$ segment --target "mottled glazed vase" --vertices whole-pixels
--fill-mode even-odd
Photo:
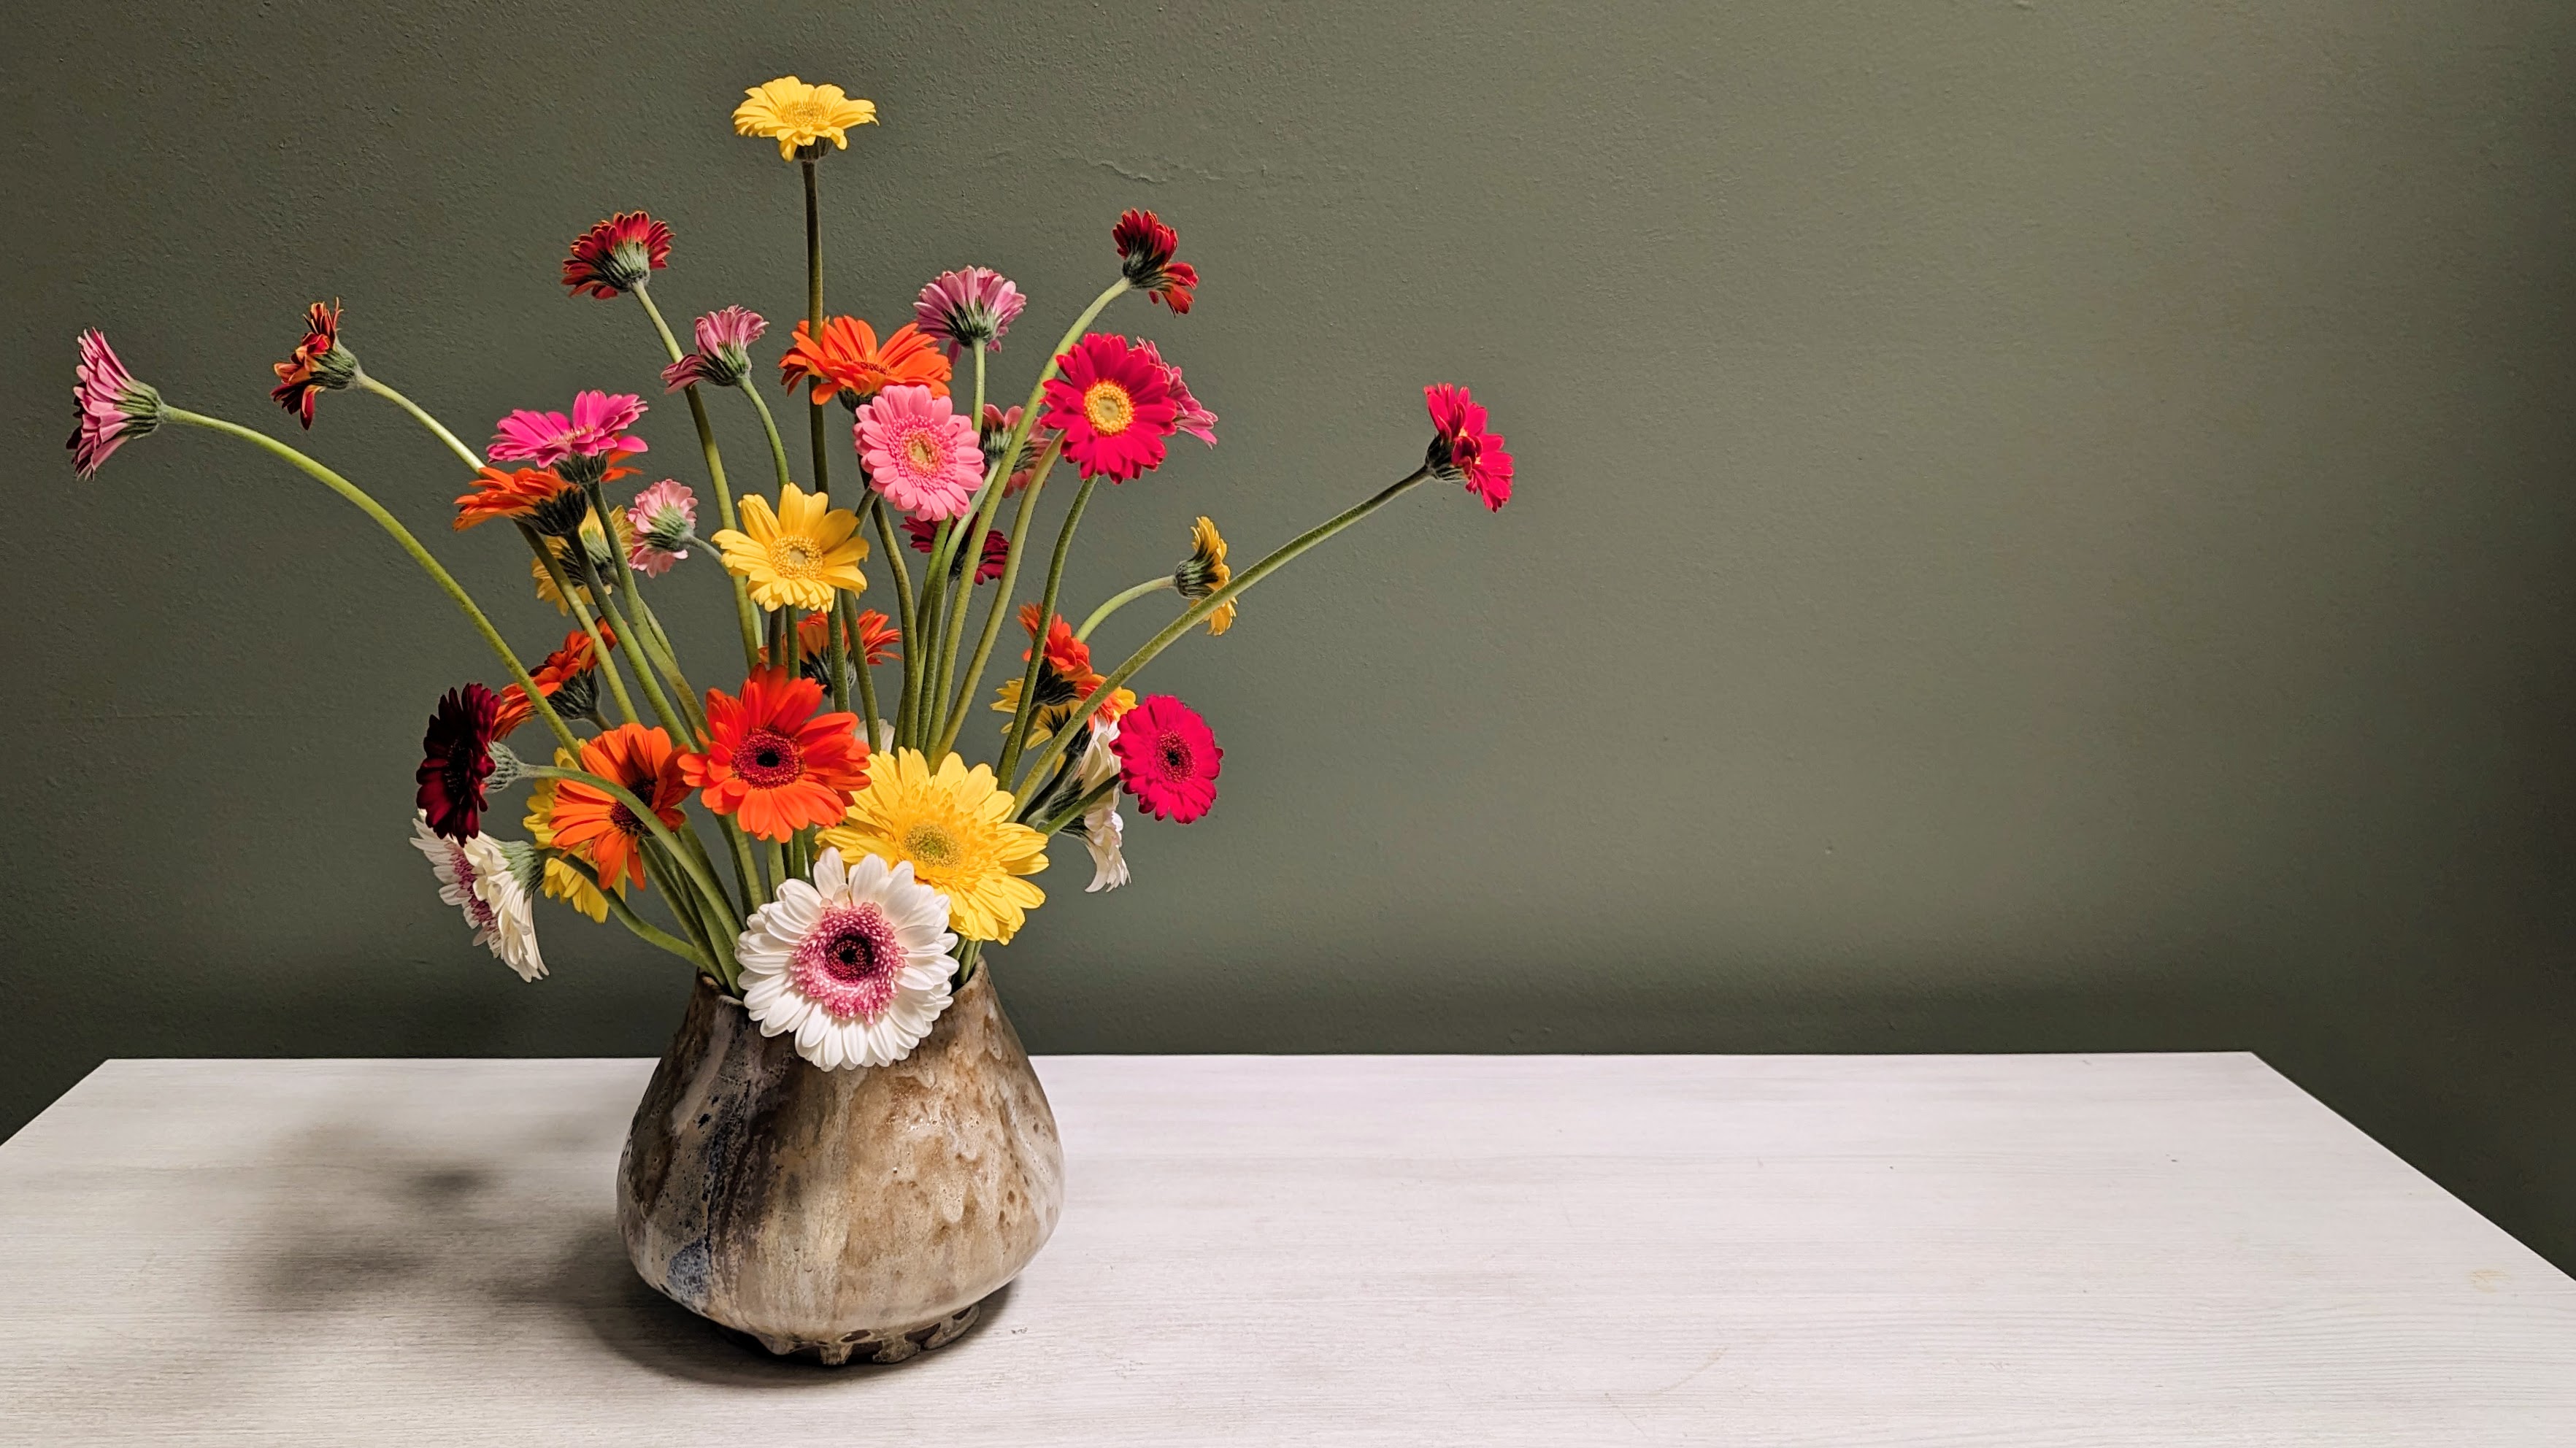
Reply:
[[[617,1192],[621,1230],[634,1267],[648,1283],[683,1305],[782,1354],[808,1354],[826,1363],[901,1361],[951,1341],[972,1325],[984,1300],[1012,1280],[1047,1240],[1062,1207],[1062,1155],[1049,1103],[991,985],[989,967],[981,965],[909,1057],[891,1066],[825,1072],[796,1055],[790,1037],[764,1037],[742,1008],[703,979],[635,1114],[621,1164]]]

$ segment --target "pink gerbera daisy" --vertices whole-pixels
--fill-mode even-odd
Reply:
[[[1178,410],[1170,394],[1169,369],[1122,336],[1092,333],[1057,359],[1060,375],[1045,382],[1043,425],[1063,432],[1063,450],[1086,478],[1104,473],[1114,481],[1129,480],[1159,465],[1165,455],[1164,439],[1175,430]]]
[[[524,460],[551,467],[573,457],[588,459],[605,457],[608,453],[638,453],[648,450],[642,438],[625,433],[648,408],[637,395],[587,390],[578,394],[571,414],[516,410],[499,422],[488,452],[493,461]]]
[[[627,520],[635,535],[629,549],[629,567],[657,578],[688,556],[686,545],[694,540],[695,502],[691,488],[667,478],[639,491],[626,510]]]
[[[652,270],[665,268],[673,240],[669,226],[641,211],[620,213],[597,223],[570,244],[568,256],[562,264],[562,282],[576,295],[587,293],[605,300],[642,286]]]
[[[987,267],[970,267],[963,270],[945,272],[924,287],[914,305],[920,331],[944,344],[947,355],[954,359],[962,349],[983,345],[996,351],[1007,328],[1025,306],[1026,299],[1012,282]]]
[[[1499,510],[1511,497],[1514,460],[1505,448],[1502,435],[1487,431],[1487,409],[1473,401],[1468,388],[1444,383],[1425,387],[1426,404],[1436,433],[1426,455],[1426,464],[1436,476],[1462,482],[1492,510]]]
[[[965,513],[983,478],[983,456],[973,420],[957,413],[949,399],[918,385],[889,385],[858,410],[855,427],[857,445],[876,489],[892,503],[919,518],[943,520]]]
[[[1122,786],[1153,816],[1185,824],[1201,818],[1213,804],[1223,752],[1199,714],[1174,696],[1156,695],[1145,699],[1119,717],[1116,738],[1110,743],[1120,762]]]
[[[76,425],[67,442],[79,477],[91,477],[126,438],[144,436],[161,424],[163,404],[156,390],[130,375],[100,332],[91,328],[80,333],[75,376]]]
[[[1215,429],[1217,415],[1205,408],[1191,393],[1184,382],[1181,368],[1163,359],[1156,344],[1149,340],[1140,340],[1137,347],[1150,359],[1165,370],[1167,383],[1176,409],[1175,430],[1197,437],[1211,447],[1217,444]]]
[[[766,319],[737,305],[697,317],[694,326],[695,349],[669,365],[660,373],[668,393],[700,381],[719,386],[739,385],[747,375],[750,365],[747,348],[765,332]]]

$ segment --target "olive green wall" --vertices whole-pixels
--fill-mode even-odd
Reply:
[[[7,640],[3,1125],[14,1127],[106,1054],[652,1053],[678,1012],[681,973],[614,930],[548,915],[553,979],[529,988],[468,943],[405,841],[414,744],[437,691],[496,671],[457,617],[361,517],[249,450],[197,432],[147,438],[78,485],[61,452],[73,332],[93,322],[175,400],[287,433],[263,387],[307,300],[345,297],[354,349],[465,432],[587,386],[651,390],[654,349],[631,306],[565,298],[553,275],[564,241],[611,208],[648,206],[678,232],[667,306],[799,309],[795,171],[724,125],[740,87],[784,70],[847,82],[886,117],[826,165],[832,300],[886,323],[938,268],[995,264],[1036,298],[996,376],[1019,390],[1040,347],[1107,276],[1115,211],[1158,207],[1207,278],[1192,316],[1127,303],[1111,322],[1160,337],[1222,419],[1224,442],[1099,500],[1075,586],[1086,601],[1169,564],[1198,511],[1257,549],[1413,465],[1423,381],[1473,383],[1520,456],[1522,495],[1500,516],[1429,490],[1252,596],[1239,629],[1173,654],[1155,682],[1203,707],[1229,750],[1221,806],[1201,825],[1132,830],[1133,890],[1086,898],[1079,848],[1059,851],[1049,905],[998,969],[1033,1046],[1054,1051],[1573,1050],[1904,1051],[2252,1048],[2537,1247],[2576,1263],[2576,751],[2575,10],[2562,3],[1950,3],[691,5],[211,4],[150,21],[126,7],[27,0],[5,51]],[[426,532],[529,649],[555,635],[506,536],[447,534],[448,460],[383,404],[336,394],[309,440]],[[701,661],[723,656],[717,580],[696,564],[668,603]],[[699,478],[681,408],[646,419],[657,470]],[[736,476],[764,472],[747,409],[717,398]]]

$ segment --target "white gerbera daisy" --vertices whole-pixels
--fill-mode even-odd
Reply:
[[[1123,820],[1116,807],[1117,797],[1114,791],[1082,816],[1077,831],[1091,854],[1095,867],[1095,878],[1085,889],[1088,894],[1118,888],[1130,882],[1130,872],[1123,858]],[[1093,739],[1081,759],[1074,786],[1077,799],[1118,775],[1120,764],[1111,746],[1118,734],[1116,723],[1101,723],[1096,717],[1092,722]]]
[[[533,982],[547,974],[537,943],[528,895],[500,841],[479,833],[461,844],[431,832],[423,815],[415,814],[413,843],[429,860],[441,885],[440,899],[460,909],[474,932],[474,942],[487,947],[525,981]]]
[[[845,867],[838,848],[826,848],[813,866],[811,881],[789,880],[774,901],[757,909],[737,942],[745,1008],[766,1036],[793,1033],[797,1054],[825,1070],[888,1065],[906,1058],[949,1004],[957,936],[949,932],[948,896],[916,881],[909,861],[892,866],[870,854]]]

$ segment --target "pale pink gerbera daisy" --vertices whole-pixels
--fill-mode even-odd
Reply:
[[[855,427],[857,445],[875,488],[896,506],[918,517],[944,521],[966,512],[982,480],[983,456],[974,421],[956,412],[949,399],[935,396],[922,385],[888,386],[858,411]]]
[[[944,343],[947,354],[954,359],[962,349],[982,345],[996,350],[1008,327],[1024,307],[1026,300],[1013,283],[991,269],[978,266],[944,273],[925,286],[914,304],[919,326],[924,333]]]
[[[688,555],[686,545],[694,540],[695,502],[691,488],[667,478],[640,491],[625,510],[635,537],[629,548],[629,566],[650,576],[659,577]]]
[[[100,332],[92,328],[79,334],[75,392],[78,418],[68,443],[79,477],[91,477],[127,437],[138,437],[153,431],[162,420],[162,402],[156,390],[130,375]]]
[[[791,879],[781,885],[773,902],[757,908],[737,942],[746,1012],[766,1036],[791,1035],[798,1054],[826,1071],[881,1066],[905,1059],[948,1006],[956,935],[950,931],[950,898],[917,880],[909,860],[892,866],[871,853],[846,865],[838,848],[823,849],[808,881]]]
[[[1162,359],[1156,344],[1149,340],[1141,340],[1137,346],[1151,360],[1164,368],[1168,387],[1176,409],[1175,430],[1198,438],[1211,447],[1218,443],[1214,428],[1219,418],[1195,398],[1184,383],[1181,368]]]
[[[765,333],[766,319],[741,307],[731,306],[696,318],[693,330],[696,349],[664,368],[661,375],[669,392],[698,382],[730,387],[740,384],[749,371],[748,345]]]
[[[597,459],[611,452],[640,453],[648,449],[642,438],[626,433],[647,409],[640,397],[632,394],[607,394],[597,389],[578,393],[571,414],[517,410],[499,421],[488,454],[494,461],[525,460],[550,468],[570,458]]]

